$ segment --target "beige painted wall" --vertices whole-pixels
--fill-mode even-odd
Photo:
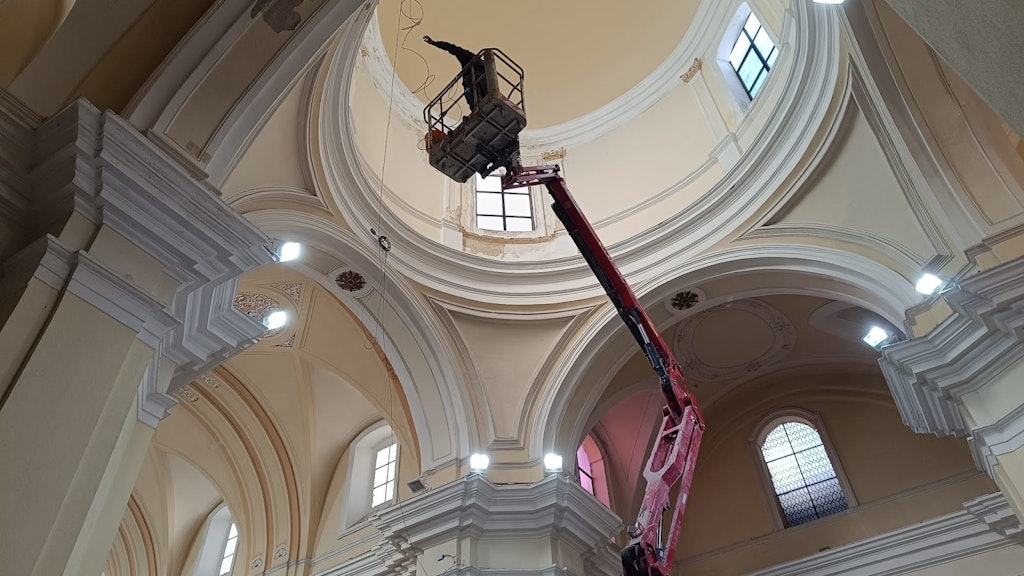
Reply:
[[[976,470],[964,440],[916,435],[902,424],[881,375],[861,369],[816,371],[795,371],[757,380],[745,386],[745,394],[735,394],[715,404],[706,415],[708,429],[694,482],[678,556],[687,574],[741,573],[812,554],[827,546],[834,547],[960,509],[962,502],[996,489],[989,479]],[[755,450],[750,440],[758,421],[775,411],[792,406],[819,413],[859,505],[843,513],[784,530],[773,531],[770,512],[775,500],[765,489]]]

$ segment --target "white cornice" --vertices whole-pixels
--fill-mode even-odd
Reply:
[[[232,306],[237,278],[246,271],[273,260],[262,233],[223,202],[213,190],[195,180],[183,168],[121,118],[110,112],[102,113],[81,99],[55,115],[36,131],[31,183],[39,193],[40,218],[43,223],[67,218],[70,208],[91,221],[119,234],[163,266],[163,273],[179,283],[170,301],[159,303],[133,288],[104,299],[105,292],[89,288],[95,285],[115,285],[106,269],[79,246],[63,248],[66,253],[78,255],[68,287],[96,300],[94,304],[139,332],[139,338],[157,352],[140,386],[139,419],[152,425],[173,401],[166,394],[251,344],[265,328]],[[50,284],[59,283],[59,265],[46,265],[61,258],[44,259]]]
[[[749,576],[893,576],[926,569],[973,555],[1016,544],[1020,525],[1002,494],[995,493],[964,503],[964,510],[935,518],[878,536],[835,548],[767,569],[754,572]]]
[[[883,348],[880,365],[905,423],[917,432],[945,435],[973,435],[971,442],[979,467],[990,471],[994,456],[1014,450],[1024,444],[1024,412],[1020,407],[1010,411],[991,424],[972,430],[962,413],[961,399],[965,394],[981,389],[1010,366],[1024,359],[1024,339],[1021,335],[1024,328],[1024,259],[1017,259],[964,280],[941,294],[952,310],[952,314],[926,335]]]
[[[386,567],[414,566],[425,549],[458,539],[461,547],[472,546],[478,541],[496,538],[505,539],[546,537],[557,541],[564,555],[569,549],[580,555],[586,567],[586,574],[594,576],[617,576],[622,572],[617,552],[611,548],[610,540],[621,527],[621,522],[611,511],[569,478],[557,474],[533,485],[493,485],[480,475],[471,475],[371,514],[369,522],[379,533],[379,542],[370,552],[362,554],[335,568],[317,574],[324,576],[342,576],[387,573]],[[534,575],[569,575],[565,568],[553,563],[546,567],[525,570],[521,569],[465,567],[456,572],[461,575],[529,574]]]

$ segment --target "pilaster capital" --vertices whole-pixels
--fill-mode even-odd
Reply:
[[[965,397],[985,389],[1024,357],[1024,257],[978,274],[943,292],[941,296],[952,310],[950,316],[924,336],[883,348],[880,364],[905,424],[920,433],[969,436],[978,466],[991,472],[993,457],[1024,445],[1024,406],[1009,406],[992,421],[967,413]]]
[[[265,235],[222,200],[214,189],[198,180],[122,118],[109,111],[102,113],[86,101],[80,99],[46,121],[35,131],[33,169],[30,178],[35,195],[34,218],[37,228],[45,230],[73,212],[118,234],[162,266],[163,273],[178,283],[173,295],[164,299],[154,320],[139,326],[139,338],[157,351],[140,385],[139,419],[154,426],[173,404],[169,393],[254,343],[265,327],[232,306],[238,278],[247,271],[273,260]],[[90,246],[66,245],[66,251],[84,253]]]

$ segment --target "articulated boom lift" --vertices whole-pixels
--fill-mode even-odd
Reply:
[[[574,201],[556,165],[521,167],[518,156],[518,134],[526,124],[522,95],[522,70],[503,54],[494,49],[485,49],[423,111],[429,127],[427,143],[432,165],[457,181],[464,182],[475,172],[485,176],[499,166],[508,169],[501,182],[504,189],[543,185],[554,199],[553,209],[564,225],[658,376],[665,401],[662,424],[644,472],[647,488],[636,522],[627,529],[631,540],[622,553],[624,576],[667,576],[670,572],[686,506],[704,426],[703,417],[695,400],[687,389],[681,368],[591,226]],[[448,97],[464,74],[480,74],[481,68],[486,71],[486,81],[473,82],[476,108],[456,126],[444,114],[462,96]],[[672,510],[667,537],[663,539],[664,513]],[[678,485],[675,507],[670,506],[670,491]],[[506,64],[507,70],[497,70],[498,64]],[[517,97],[511,101],[506,93]]]

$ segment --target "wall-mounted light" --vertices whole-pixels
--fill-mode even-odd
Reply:
[[[287,322],[287,312],[280,310],[276,310],[264,316],[263,321],[264,326],[269,330],[275,330],[284,326]]]
[[[872,326],[868,333],[863,337],[863,341],[869,345],[877,349],[888,341],[892,336],[889,332],[882,328],[877,326]]]
[[[934,294],[943,286],[943,280],[935,275],[929,273],[925,273],[919,279],[915,287],[918,292],[929,296]]]
[[[290,242],[283,242],[278,249],[277,253],[279,262],[285,262],[297,259],[301,253],[301,244],[297,242]]]
[[[546,472],[562,472],[562,456],[553,453],[549,453],[544,456],[543,463]]]
[[[485,454],[481,454],[477,453],[470,456],[469,461],[470,471],[474,473],[480,473],[487,470],[489,463],[489,457]]]

